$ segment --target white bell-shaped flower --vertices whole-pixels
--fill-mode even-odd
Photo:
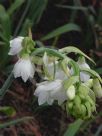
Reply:
[[[14,66],[14,67],[13,71],[14,75],[15,78],[19,77],[23,77],[22,78],[24,81],[25,83],[29,78],[33,78],[35,72],[35,68],[34,63],[33,65],[30,59],[31,58],[20,58]]]
[[[75,89],[74,85],[72,85],[68,88],[67,93],[67,95],[69,100],[73,100],[75,96]]]
[[[24,38],[25,37],[20,37],[20,36],[16,38],[14,38],[14,39],[10,41],[10,50],[8,54],[11,55],[17,55],[22,49],[22,42]]]
[[[46,52],[45,51],[43,58],[43,60],[45,67],[50,75],[52,76],[55,76],[55,79],[58,79],[63,80],[67,78],[67,76],[64,72],[59,65],[57,60],[54,61],[56,62],[53,62],[49,61],[49,57],[48,57]],[[47,77],[44,78],[47,79]],[[54,65],[54,63],[55,63],[55,64]],[[56,75],[54,75],[54,74],[55,74]]]
[[[89,65],[87,64],[84,58],[79,58],[78,62],[77,62],[80,68],[86,68],[90,69]],[[88,73],[84,72],[80,72],[80,78],[82,82],[85,82],[89,80],[90,79],[90,75]]]
[[[46,81],[38,84],[36,89],[34,95],[38,97],[38,101],[39,105],[44,104],[46,102],[50,105],[55,101],[53,100],[57,100],[59,105],[63,103],[67,98],[66,92],[63,87],[62,81],[60,80],[55,80],[53,81]]]

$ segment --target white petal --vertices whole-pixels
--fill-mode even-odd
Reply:
[[[60,88],[62,81],[60,80],[57,80],[53,81],[49,81],[43,82],[38,84],[36,90],[35,91],[35,95],[38,96],[40,92],[47,91],[47,92],[53,90],[58,90]]]
[[[84,72],[80,72],[80,78],[82,82],[86,82],[90,79],[90,75],[88,75],[88,74]]]
[[[18,37],[10,41],[10,50],[8,54],[11,55],[15,55],[19,53],[22,49],[22,40],[25,38],[23,37]]]
[[[58,91],[54,93],[53,91],[51,94],[52,98],[55,100],[57,100],[59,105],[61,105],[64,101],[68,99],[66,93],[65,89],[64,91],[63,89],[63,88]]]
[[[56,80],[54,81],[58,81],[56,87],[56,88],[51,91],[51,97],[55,99],[56,101],[57,99],[59,104],[60,104],[64,102],[67,98],[66,92],[63,87],[63,85],[61,81],[62,80]]]
[[[30,59],[19,59],[15,65],[13,71],[15,79],[16,78],[21,76],[25,83],[28,79],[29,78],[33,78],[35,71],[35,66],[31,63]]]
[[[67,78],[68,78],[64,72],[59,68],[56,72],[55,75],[55,79],[58,79],[63,80]]]
[[[84,72],[80,72],[80,78],[82,82],[85,82],[89,80],[90,79],[90,75],[88,73]],[[82,61],[79,60],[78,63],[80,68],[86,68],[90,69],[89,65],[84,61],[86,60]]]
[[[54,63],[49,63],[47,66],[48,71],[50,75],[54,75],[54,71],[55,73],[55,79],[57,80],[58,79],[63,80],[67,78],[67,77],[63,70],[62,71],[58,64],[58,61],[55,61],[55,72],[54,69]],[[46,77],[45,79],[47,79]]]
[[[38,101],[40,105],[41,104],[45,102],[46,101],[50,106],[52,104],[54,100],[58,100],[58,104],[62,104],[67,98],[65,90],[63,90],[63,85],[61,80],[55,80],[53,81],[48,81],[38,84],[38,85],[35,91],[34,95],[38,97]]]
[[[47,96],[48,98],[48,93],[46,92],[42,92],[44,93],[40,93],[38,98],[38,102],[40,106],[41,105],[44,104],[47,100],[48,99]]]
[[[54,101],[54,99],[50,97],[47,99],[47,103],[50,105],[52,105]]]

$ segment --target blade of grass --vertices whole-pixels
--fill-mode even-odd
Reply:
[[[81,125],[82,125],[83,121],[84,120],[79,119],[74,122],[75,123],[70,124],[67,130],[64,135],[65,136],[75,136],[75,135],[78,131],[79,130]]]
[[[42,41],[50,39],[64,33],[71,31],[80,31],[81,30],[79,26],[73,23],[69,23],[67,24],[62,26],[54,30],[42,38],[41,39]]]
[[[71,6],[61,5],[57,5],[55,6],[68,9],[75,10],[87,10],[87,8],[82,6],[81,7],[79,6]]]
[[[33,27],[39,22],[42,15],[46,7],[48,0],[35,0],[31,1],[28,1],[27,5],[24,12],[23,13],[18,25],[14,35],[16,36],[20,29],[23,21],[24,21],[23,25],[24,24],[20,32],[20,34],[24,34],[27,35],[27,34],[26,30],[27,32],[28,27],[32,27],[33,25]],[[26,33],[24,33],[25,31]]]
[[[44,10],[45,10],[46,6],[47,6],[48,0],[37,0],[35,1],[36,0],[32,1],[31,5],[31,9],[29,13],[29,18],[32,20],[33,24],[37,24],[39,21],[42,15]],[[32,14],[33,13],[35,14]]]
[[[9,88],[13,81],[13,73],[11,71],[11,74],[10,74],[5,82],[0,90],[0,99],[2,99],[4,95],[5,95],[8,90],[8,88]]]
[[[31,1],[29,0],[29,2],[28,0],[24,11],[22,15],[18,24],[14,33],[14,35],[15,37],[18,33],[24,20],[27,13],[30,7],[31,3]],[[22,32],[22,29],[21,30]]]
[[[7,38],[7,41],[9,41],[11,33],[11,24],[9,16],[6,11],[4,7],[1,5],[0,6],[0,23],[2,27],[2,32],[3,38],[4,36],[6,40]]]
[[[18,119],[10,121],[9,121],[5,123],[0,124],[0,129],[5,128],[10,126],[15,125],[19,123],[24,123],[22,122],[28,121],[33,119],[33,117],[25,117]]]
[[[101,124],[98,128],[98,129],[95,134],[94,136],[100,136],[100,134],[102,131],[102,126]]]
[[[10,7],[7,12],[9,12],[7,13],[11,16],[14,12],[16,10],[26,1],[24,0],[15,0],[14,3],[12,3]]]

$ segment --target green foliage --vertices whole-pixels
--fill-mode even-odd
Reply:
[[[69,46],[62,49],[60,49],[58,50],[62,53],[66,53],[67,54],[72,52],[77,53],[85,57],[91,61],[95,64],[95,62],[85,54],[80,50],[78,48],[71,46]]]
[[[8,9],[6,12],[5,8],[1,5],[0,6],[0,68],[2,68],[8,63],[9,59],[8,55],[9,45],[10,38],[19,35],[27,36],[28,34],[28,29],[32,27],[33,26],[35,30],[36,24],[38,24],[47,5],[48,1],[49,0],[27,0],[29,1],[21,0],[15,0]],[[84,13],[87,22],[89,27],[86,26],[86,28],[89,28],[85,37],[85,43],[88,48],[92,43],[93,39],[98,38],[96,37],[92,39],[91,37],[90,39],[91,35],[90,31],[92,34],[96,35],[94,28],[95,23],[99,23],[101,26],[102,22],[102,9],[100,9],[98,18],[95,21],[94,15],[96,14],[94,10],[90,5],[90,7],[86,7],[82,6],[80,0],[73,0],[74,5],[70,6],[58,5],[58,7],[71,9],[74,14],[71,16],[72,24],[70,20],[70,22],[54,30],[43,37],[40,39],[43,41],[48,40],[52,38],[57,37],[65,33],[72,31],[76,31],[80,32],[81,30],[80,26],[75,23],[75,18],[78,10]],[[67,57],[62,53],[64,53],[68,54],[72,52],[77,53],[85,57],[91,61],[91,62],[95,63],[95,62],[77,48],[68,46],[70,47],[68,47],[64,48],[59,50],[59,51],[47,48],[41,48],[34,50],[33,55],[43,54],[45,51],[50,55],[57,57],[60,59],[64,59]],[[75,74],[73,77],[72,77],[67,81],[65,81],[65,86],[69,86],[72,84],[76,83],[79,79],[78,74],[79,76],[79,68],[77,64],[72,60],[69,59],[69,65],[73,66]],[[75,136],[83,122],[83,121],[79,119],[70,125],[69,125],[68,129],[65,133],[64,136]],[[0,90],[0,98],[4,98],[3,97],[8,90],[13,80],[13,76],[11,72],[8,78],[5,82],[3,86]],[[32,117],[26,117],[19,119],[0,124],[0,128],[4,128],[13,125],[32,119]],[[12,30],[12,29],[15,12],[17,12],[22,9],[22,5],[24,9],[22,12],[15,30],[16,31]],[[2,112],[9,116],[12,116],[15,112],[15,110],[11,107],[0,107],[0,112]],[[94,77],[98,78],[101,83],[102,83],[102,79],[101,78],[95,71],[88,69],[81,69],[81,70],[91,74]],[[90,105],[86,102],[86,106],[88,110],[88,114],[90,117]],[[98,136],[101,131],[102,126],[101,125],[95,135],[96,136]],[[102,73],[102,68],[99,68],[95,70],[98,71],[101,75]],[[94,100],[94,95],[90,89],[90,95]],[[38,45],[44,46],[43,45],[40,41],[37,41]],[[38,59],[37,56],[35,58],[36,64]]]
[[[10,16],[13,15],[14,11],[18,9],[24,2],[26,0],[15,0],[13,4],[12,2],[12,4],[8,10],[7,11]]]
[[[13,107],[7,106],[1,107],[0,105],[0,112],[3,113],[8,116],[13,116],[17,113],[16,112]]]
[[[8,89],[12,83],[13,79],[13,73],[11,71],[11,74],[10,74],[5,82],[0,90],[0,98],[4,98],[3,97],[8,90]]]
[[[84,120],[79,119],[74,122],[75,123],[70,124],[67,130],[64,135],[65,136],[75,136],[78,131],[79,130],[81,125],[82,125],[83,121]]]
[[[8,56],[9,44],[10,38],[14,36],[19,35],[27,36],[28,34],[28,29],[32,27],[32,26],[35,27],[35,25],[39,22],[42,15],[47,5],[48,0],[31,0],[27,1],[23,0],[15,0],[8,9],[9,10],[5,10],[5,9],[1,4],[0,7],[0,47],[1,45],[0,50],[0,69],[2,69],[8,62],[10,58]],[[24,5],[24,9],[19,19],[19,21],[16,27],[15,31],[14,31],[12,26],[14,25],[13,22],[13,21],[15,17],[15,12],[21,10],[23,3]]]
[[[21,118],[9,121],[5,123],[0,124],[0,129],[1,129],[11,126],[15,125],[19,123],[25,122],[33,119],[33,117],[23,117]]]
[[[55,37],[67,32],[74,31],[80,31],[80,27],[76,24],[71,23],[64,25],[54,30],[42,38],[40,39],[43,40],[47,40],[51,38]]]

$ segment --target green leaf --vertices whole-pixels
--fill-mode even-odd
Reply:
[[[27,32],[29,27],[30,29],[33,25],[33,29],[35,27],[38,22],[39,22],[42,15],[47,5],[48,1],[49,0],[28,0],[26,4],[25,9],[23,13],[16,29],[15,34],[16,36],[19,31],[20,31],[21,36],[22,34],[27,36],[28,32]],[[23,25],[22,29],[21,30],[22,23]]]
[[[89,57],[85,54],[79,49],[73,46],[69,46],[61,49],[58,50],[62,53],[67,53],[67,54],[72,52],[77,53],[85,57],[95,64],[95,62]]]
[[[75,10],[86,10],[84,11],[88,10],[88,8],[83,6],[71,6],[61,5],[57,5],[55,6],[68,9]]]
[[[77,82],[79,82],[79,76],[73,76],[63,82],[64,88],[67,89],[72,85],[76,83]]]
[[[88,73],[94,77],[98,78],[101,83],[102,83],[102,80],[98,73],[91,69],[85,68],[81,68],[81,71],[84,71]]]
[[[32,24],[37,24],[39,21],[47,5],[48,1],[49,0],[32,0],[30,6],[29,13],[28,14],[28,18],[34,23]]]
[[[94,136],[100,136],[102,131],[102,125],[100,125],[97,129],[97,130]]]
[[[80,71],[79,66],[75,61],[71,59],[68,63],[72,66],[74,74],[73,72],[74,77],[75,76],[79,76]]]
[[[12,15],[16,9],[17,9],[26,1],[24,0],[15,0],[14,3],[12,3],[10,7],[7,12],[8,12],[9,15]]]
[[[8,89],[12,83],[13,79],[13,73],[11,71],[11,73],[5,82],[0,90],[0,98],[4,98],[3,97],[6,93],[8,90]]]
[[[67,130],[64,135],[65,136],[75,136],[83,122],[83,120],[79,119],[74,122],[75,123],[70,124]]]
[[[24,23],[23,22],[22,27],[20,31],[19,35],[27,36],[28,34],[29,27],[30,29],[32,25],[31,20],[27,19],[26,19]],[[17,29],[16,31],[18,31]],[[16,33],[15,34],[16,36]]]
[[[96,69],[95,70],[95,71],[102,75],[102,68],[98,68]]]
[[[47,54],[55,56],[59,58],[64,59],[65,57],[65,55],[54,49],[46,48],[45,48],[41,47],[43,48],[38,48],[34,51],[33,51],[32,55],[40,55],[45,53],[43,52],[47,52]]]
[[[56,29],[51,32],[42,38],[40,39],[43,40],[47,40],[51,38],[55,37],[64,33],[72,31],[80,31],[80,27],[77,25],[73,23],[68,23],[70,24],[67,24]]]
[[[19,123],[26,122],[24,121],[32,120],[34,118],[32,117],[24,117],[19,119],[18,119],[10,121],[9,121],[5,123],[0,124],[0,129],[4,128],[15,125]]]
[[[55,5],[60,8],[64,8],[72,10],[79,10],[88,12],[89,9],[93,14],[96,14],[94,8],[91,6],[86,7],[84,6],[70,6],[66,5],[68,6],[64,5]]]
[[[4,41],[6,38],[7,41],[5,42],[9,41],[11,33],[11,24],[9,16],[6,11],[2,5],[0,5],[0,23],[2,27],[2,33],[3,37],[5,37]]]
[[[8,116],[13,116],[17,113],[16,112],[13,107],[7,106],[3,106],[5,107],[0,107],[0,112],[4,113]]]

